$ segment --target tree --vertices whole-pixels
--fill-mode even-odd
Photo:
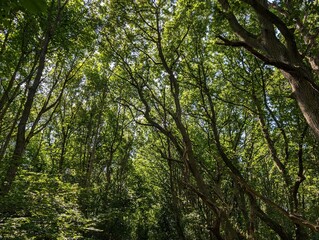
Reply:
[[[11,17],[12,24],[8,26],[4,26],[7,32],[3,46],[3,54],[6,59],[7,67],[14,73],[6,75],[3,85],[3,94],[0,99],[1,105],[1,119],[13,119],[13,124],[8,129],[4,144],[1,150],[1,156],[9,155],[8,159],[5,163],[5,173],[1,181],[0,193],[4,195],[8,193],[17,173],[19,167],[22,163],[22,159],[27,146],[31,138],[42,131],[50,121],[58,106],[67,84],[75,78],[76,73],[80,68],[86,56],[84,48],[78,48],[68,44],[76,41],[77,47],[82,44],[76,39],[81,35],[88,39],[92,36],[90,26],[81,29],[83,22],[79,22],[76,29],[75,24],[73,29],[70,28],[71,20],[77,18],[76,12],[82,9],[77,5],[67,5],[68,1],[63,2],[59,1],[52,1],[47,12],[23,12],[15,11]],[[7,148],[12,139],[16,127],[16,134],[14,142],[14,148],[11,153]],[[13,65],[9,60],[12,52],[19,57],[17,61],[13,59]],[[17,49],[13,49],[6,41],[13,45],[19,46]],[[15,17],[18,22],[16,26],[14,23]],[[10,107],[14,108],[12,115]],[[84,30],[89,31],[83,35]],[[22,29],[18,29],[21,25]]]
[[[288,167],[286,162],[290,154],[289,143],[284,125],[274,114],[272,102],[267,92],[264,75],[274,70],[264,65],[255,64],[253,60],[246,64],[248,57],[230,60],[239,67],[235,71],[231,70],[229,56],[221,54],[220,65],[205,64],[206,61],[217,61],[219,48],[210,44],[208,39],[213,36],[206,30],[214,27],[210,19],[210,5],[205,3],[190,5],[182,1],[173,6],[162,2],[156,3],[141,2],[129,4],[110,5],[111,12],[109,22],[106,29],[115,35],[106,35],[107,48],[114,57],[115,67],[112,71],[123,83],[128,92],[127,96],[138,96],[138,98],[122,99],[125,105],[131,108],[135,118],[139,124],[151,127],[169,139],[177,154],[177,160],[181,161],[188,187],[199,196],[213,214],[208,227],[216,238],[222,238],[227,228],[226,236],[230,238],[238,238],[242,237],[232,215],[245,218],[246,225],[241,227],[252,239],[257,234],[266,234],[261,232],[255,233],[256,216],[267,228],[271,229],[283,239],[288,239],[295,234],[299,239],[303,236],[301,232],[304,227],[316,230],[317,226],[311,216],[309,221],[300,216],[296,207],[300,199],[298,194],[302,181],[303,155],[293,155],[294,162],[298,158],[298,171],[293,170],[293,166]],[[274,196],[265,196],[267,183],[263,183],[261,189],[256,181],[245,174],[243,162],[248,161],[250,155],[241,155],[240,149],[247,147],[244,142],[253,143],[255,133],[260,144],[258,148],[253,144],[251,150],[264,151],[267,161],[267,168],[276,167],[280,171],[269,181],[278,181],[284,190],[279,192]],[[212,145],[207,145],[203,148],[213,148],[216,160],[202,159],[198,153],[195,131],[191,131],[197,124],[208,131],[208,142]],[[223,169],[216,173],[223,177],[217,178],[213,184],[206,175],[204,161],[209,165],[214,163]],[[272,135],[274,124],[281,130],[282,145],[285,153],[278,150]],[[219,201],[220,197],[226,202],[233,202],[241,206],[236,213],[224,209]],[[298,139],[302,142],[304,138],[304,128],[301,126]],[[220,76],[225,77],[229,82],[226,89]],[[233,94],[239,90],[244,98],[239,99]],[[190,16],[207,16],[207,19],[198,17],[189,22]],[[300,179],[294,183],[291,179],[295,173]],[[244,192],[241,198],[237,200],[236,192]],[[263,80],[259,85],[255,82],[259,75]],[[230,200],[229,191],[234,188],[232,192],[235,200]],[[240,83],[232,80],[232,76],[242,79]],[[296,233],[290,230],[294,223],[297,227]],[[185,22],[183,26],[177,26],[177,20]],[[259,125],[254,125],[254,118],[259,120]],[[258,154],[253,154],[254,158],[258,160]],[[284,109],[275,107],[277,112]],[[210,60],[209,56],[214,56],[215,60]],[[283,201],[288,193],[288,200]],[[119,38],[127,40],[118,42]],[[232,187],[226,183],[231,181]],[[232,120],[229,115],[238,120]],[[272,80],[276,78],[270,74]],[[301,154],[303,149],[299,147]],[[226,209],[232,209],[229,205]]]
[[[292,89],[292,97],[296,100],[303,115],[314,134],[317,139],[319,139],[319,88],[317,83],[318,65],[318,44],[316,44],[318,36],[318,31],[315,23],[318,17],[316,13],[319,4],[315,1],[303,1],[299,2],[291,1],[275,1],[271,2],[264,0],[257,1],[249,0],[238,1],[242,5],[239,8],[225,0],[218,0],[219,5],[218,8],[227,20],[232,30],[238,38],[238,41],[228,37],[226,33],[219,36],[225,45],[239,47],[243,47],[267,64],[272,65],[280,69],[282,73],[288,81]],[[245,17],[250,16],[248,23],[249,27],[253,24],[257,24],[258,29],[253,29],[253,31],[245,26],[241,18],[235,16],[241,14]],[[244,8],[247,6],[250,8],[248,11]]]
[[[260,1],[238,0],[230,2],[225,0],[192,2],[183,0],[173,1],[121,0],[99,1],[48,1],[43,11],[33,10],[26,2],[10,0],[13,5],[1,3],[0,10],[4,19],[0,24],[1,65],[0,106],[0,178],[2,185],[0,220],[0,236],[19,238],[152,239],[313,239],[318,238],[318,155],[317,141],[309,131],[310,127],[301,113],[297,103],[302,97],[302,91],[297,90],[297,101],[291,97],[291,88],[297,81],[284,78],[298,78],[304,88],[309,88],[310,81],[300,78],[313,71],[306,58],[314,57],[307,49],[316,49],[316,43],[308,45],[302,40],[306,33],[297,28],[293,34],[295,45],[289,39],[283,23],[289,28],[294,24],[302,26],[316,39],[315,31],[309,30],[317,18],[316,3],[285,1]],[[295,60],[291,58],[295,46],[306,54],[295,53]],[[300,24],[297,20],[302,11],[306,13]],[[40,58],[46,45],[45,57]],[[314,84],[317,76],[311,75]],[[45,45],[46,35],[50,41]]]

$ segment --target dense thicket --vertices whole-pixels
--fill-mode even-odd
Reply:
[[[318,50],[318,1],[212,0],[195,1],[127,0],[90,1],[72,0],[31,0],[25,1],[9,0],[0,4],[0,206],[0,238],[7,239],[199,239],[319,239],[318,171],[319,167],[318,134],[319,125]]]

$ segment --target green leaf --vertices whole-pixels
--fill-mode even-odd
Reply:
[[[47,5],[45,0],[21,0],[20,2],[21,6],[27,10],[28,11],[32,13],[37,14],[43,12],[45,12],[47,9]]]

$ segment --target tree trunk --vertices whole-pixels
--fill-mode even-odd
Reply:
[[[51,16],[49,13],[48,20],[48,27],[43,40],[41,51],[39,57],[39,62],[35,77],[31,87],[28,89],[27,98],[24,104],[21,117],[18,126],[15,148],[10,162],[3,181],[0,186],[0,196],[5,195],[10,191],[13,182],[16,176],[18,169],[22,162],[22,158],[26,147],[27,141],[26,137],[27,125],[35,97],[39,86],[41,82],[43,71],[45,67],[45,62],[49,44],[52,36],[55,30],[55,28],[59,21],[62,8],[60,8],[58,13],[53,24],[51,26]]]
[[[319,88],[313,81],[309,80],[309,76],[302,76],[307,74],[300,72],[289,72],[282,70],[282,72],[286,79],[288,79],[292,89],[293,96],[296,100],[303,115],[306,121],[312,130],[316,138],[319,139]]]
[[[0,195],[4,195],[8,193],[14,180],[19,166],[20,166],[25,149],[26,145],[26,128],[27,122],[29,118],[35,95],[41,79],[42,74],[45,64],[45,57],[49,40],[46,39],[45,45],[42,51],[39,65],[38,69],[37,74],[33,83],[29,90],[26,102],[25,102],[23,111],[18,125],[18,129],[15,148],[8,168],[6,173],[5,178],[1,185],[0,190]]]
[[[293,94],[306,121],[313,132],[317,140],[319,140],[319,86],[315,83],[313,75],[317,70],[318,66],[310,59],[308,64],[304,62],[305,57],[300,54],[303,50],[299,49],[296,43],[295,35],[284,21],[270,10],[268,5],[268,1],[262,0],[241,0],[252,8],[258,16],[259,20],[259,27],[262,33],[262,36],[257,36],[248,31],[244,26],[240,24],[236,16],[232,11],[232,8],[228,0],[218,0],[223,10],[223,15],[229,23],[231,28],[238,37],[239,41],[231,41],[221,36],[219,37],[225,45],[236,47],[243,47],[265,63],[276,67],[281,71],[292,87]],[[284,41],[279,39],[276,33],[275,29],[277,29],[283,37]],[[316,49],[309,49],[308,53],[312,50],[316,51]]]

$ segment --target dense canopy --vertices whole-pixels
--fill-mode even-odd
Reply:
[[[319,2],[306,0],[102,0],[7,0],[0,3],[0,239],[86,239],[133,240],[279,239],[319,239],[319,80]]]

